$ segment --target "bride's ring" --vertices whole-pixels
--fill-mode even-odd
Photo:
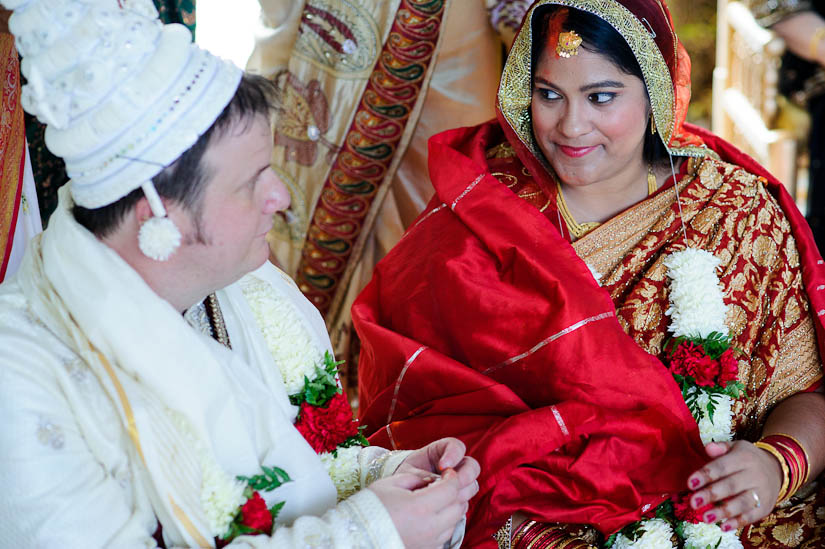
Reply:
[[[761,502],[759,497],[755,490],[751,490],[751,493],[755,504],[755,508],[759,508],[761,506]]]

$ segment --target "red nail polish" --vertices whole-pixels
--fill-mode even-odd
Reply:
[[[716,521],[716,517],[715,513],[710,513],[705,516],[705,522],[710,523],[712,523]]]
[[[693,508],[697,508],[701,507],[704,503],[704,501],[702,497],[695,497],[693,501]]]
[[[732,526],[730,524],[726,523],[721,526],[722,531],[727,532],[731,530],[732,530]]]
[[[692,488],[696,488],[699,484],[700,482],[698,478],[694,478],[690,480],[690,484]]]

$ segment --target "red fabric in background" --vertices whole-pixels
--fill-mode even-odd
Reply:
[[[496,122],[477,127],[454,130],[435,137],[430,142],[430,166],[436,197],[415,226],[377,267],[373,280],[353,306],[353,318],[363,344],[359,368],[362,421],[375,444],[412,449],[444,436],[458,436],[482,466],[479,495],[471,502],[465,545],[473,547],[496,546],[491,536],[516,509],[545,521],[593,524],[607,534],[638,518],[643,503],[656,504],[668,494],[685,489],[687,476],[706,461],[697,427],[667,369],[636,345],[619,325],[609,294],[597,285],[584,263],[545,217],[486,172],[485,149],[489,142],[502,139]],[[505,362],[531,350],[528,355],[511,363]]]

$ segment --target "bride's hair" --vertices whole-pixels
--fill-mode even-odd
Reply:
[[[538,65],[539,59],[551,38],[549,34],[553,16],[560,8],[568,11],[560,26],[565,30],[574,30],[582,39],[581,47],[591,52],[605,56],[622,72],[637,77],[644,83],[644,77],[640,67],[631,49],[623,37],[608,23],[594,14],[573,8],[567,8],[552,4],[538,8],[532,19],[532,33],[531,70]],[[668,153],[659,135],[650,133],[650,121],[648,121],[648,131],[646,131],[643,154],[646,161],[652,163],[667,163]],[[647,95],[647,85],[645,91]]]

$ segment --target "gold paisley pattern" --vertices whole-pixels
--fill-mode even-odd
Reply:
[[[734,166],[710,158],[688,167],[688,174],[678,185],[690,245],[712,251],[721,261],[723,293],[730,308],[728,318],[735,345],[747,355],[740,373],[751,397],[738,411],[737,432],[740,437],[753,438],[758,436],[765,415],[783,398],[809,387],[820,379],[822,374],[809,303],[803,287],[795,245],[786,219],[760,179]],[[617,305],[617,312],[628,332],[647,351],[661,357],[663,336],[667,331],[668,318],[660,312],[667,307],[668,290],[661,263],[667,254],[684,246],[673,192],[662,192],[604,224],[575,243],[574,248],[584,260],[606,275],[603,282]],[[635,238],[616,238],[631,233]]]

